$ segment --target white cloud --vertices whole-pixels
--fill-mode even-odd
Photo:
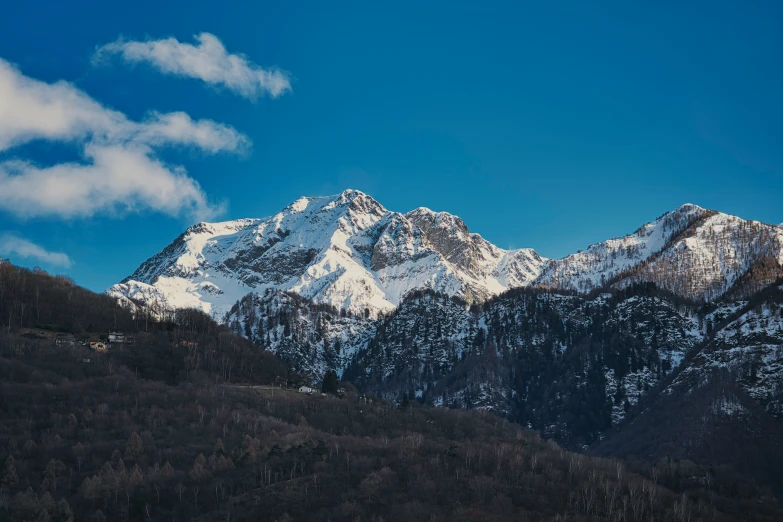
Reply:
[[[188,176],[183,168],[170,168],[156,157],[155,148],[165,146],[189,146],[211,154],[222,152],[241,153],[250,146],[250,140],[232,127],[208,120],[194,120],[184,113],[151,113],[141,122],[130,121],[123,113],[106,108],[68,82],[47,83],[27,77],[0,58],[0,152],[36,139],[76,142],[82,149],[85,163],[68,163],[42,167],[23,160],[12,159],[0,162],[0,208],[24,217],[42,216],[87,217],[104,211],[123,212],[150,209],[172,215],[186,214],[201,218],[213,216],[222,209],[211,204],[197,182]]]
[[[88,144],[84,151],[89,163],[66,163],[42,168],[25,161],[7,161],[0,164],[0,206],[21,217],[54,216],[65,218],[83,218],[99,213],[122,213],[149,209],[175,216],[185,214],[197,219],[209,219],[220,213],[222,209],[209,204],[200,186],[181,169],[171,170],[153,156],[149,148],[142,145],[125,146]]]
[[[0,151],[36,139],[63,140],[67,141],[88,139],[104,143],[141,142],[153,145],[181,144],[197,147],[211,153],[240,150],[249,145],[249,139],[231,127],[208,120],[193,121],[186,113],[179,112],[163,114],[152,111],[144,122],[133,122],[120,112],[106,108],[72,85],[62,81],[50,84],[24,76],[8,62],[0,59]]]
[[[0,151],[37,138],[60,140],[72,140],[84,138],[91,134],[102,137],[116,129],[124,129],[130,124],[123,114],[107,109],[73,86],[65,82],[49,84],[24,76],[8,62],[0,59]]]
[[[194,37],[199,44],[195,45],[179,42],[176,38],[142,41],[126,41],[121,38],[98,48],[93,58],[94,63],[102,63],[111,55],[119,55],[128,63],[148,63],[165,73],[199,79],[209,84],[223,86],[251,100],[266,93],[274,98],[290,90],[291,86],[287,73],[275,68],[263,68],[249,61],[245,56],[238,54],[229,54],[219,39],[210,33],[202,33]]]
[[[213,154],[224,151],[242,152],[251,145],[249,138],[237,132],[233,127],[206,120],[193,121],[187,113],[179,112],[162,114],[153,111],[143,124],[137,125],[130,136],[133,141],[138,141],[152,145],[178,144],[196,147]]]
[[[26,239],[10,233],[0,234],[0,253],[6,256],[10,256],[15,255],[24,258],[31,258],[36,259],[46,264],[60,266],[67,268],[71,266],[72,262],[67,254],[59,252],[52,252]]]

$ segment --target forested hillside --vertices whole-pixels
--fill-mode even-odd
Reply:
[[[0,520],[520,520],[778,520],[783,513],[764,490],[733,477],[709,475],[703,467],[671,461],[643,472],[620,461],[574,454],[493,414],[425,407],[412,400],[400,406],[382,399],[357,395],[348,383],[345,397],[299,394],[285,385],[300,381],[278,358],[219,326],[200,313],[184,310],[163,321],[136,320],[100,297],[61,279],[3,264],[3,310],[27,310],[3,326],[0,349]],[[79,344],[56,346],[53,331],[95,335],[122,325],[135,334],[135,343],[99,353]],[[81,316],[34,299],[43,296],[67,302],[69,293],[83,311]]]
[[[648,464],[671,455],[693,460],[704,465],[723,464],[741,471],[747,479],[781,490],[774,472],[781,438],[779,434],[783,384],[783,280],[776,279],[744,300],[730,295],[705,305],[680,297],[649,282],[595,292],[587,295],[539,289],[515,289],[481,304],[470,305],[460,299],[426,291],[410,292],[396,311],[372,319],[317,305],[290,293],[249,294],[230,312],[227,322],[236,332],[247,336],[260,349],[272,350],[307,375],[319,376],[333,369],[361,389],[395,402],[412,401],[440,407],[489,410],[575,450],[585,450],[640,459]],[[751,269],[741,285],[747,290],[765,279]],[[756,408],[726,409],[719,405],[736,403],[739,397],[755,402]],[[705,452],[697,448],[743,448],[747,443],[756,448],[751,454],[743,451]],[[757,433],[738,446],[732,433]],[[669,425],[672,431],[646,440],[645,436]],[[696,403],[709,410],[682,410],[682,405]],[[729,386],[733,391],[727,395],[706,393]],[[700,420],[718,418],[715,430]]]
[[[703,341],[707,325],[694,304],[647,283],[593,296],[533,289],[515,289],[483,304],[469,305],[461,299],[424,291],[410,293],[395,312],[375,319],[356,316],[318,305],[291,294],[276,292],[249,295],[233,309],[226,322],[238,333],[247,336],[257,347],[275,352],[305,374],[319,376],[327,370],[335,370],[357,386],[398,402],[405,396],[427,404],[457,408],[488,409],[541,432],[575,449],[595,441],[610,427],[617,424],[642,397],[676,369],[689,351]]]

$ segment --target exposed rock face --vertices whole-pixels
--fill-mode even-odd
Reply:
[[[459,218],[450,214],[442,212],[436,213],[424,208],[420,208],[406,214],[406,218],[419,228],[428,242],[448,261],[466,271],[475,275],[488,260],[484,253],[495,248],[477,235],[471,235],[465,223]]]

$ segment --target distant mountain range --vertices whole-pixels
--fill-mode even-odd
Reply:
[[[403,214],[387,210],[370,196],[353,189],[334,196],[298,199],[270,218],[194,224],[160,253],[144,262],[134,273],[106,292],[124,299],[174,308],[195,307],[214,314],[219,321],[244,295],[269,289],[291,291],[309,300],[351,312],[375,316],[393,311],[410,291],[429,290],[477,304],[513,288],[539,287],[588,293],[603,288],[622,288],[634,282],[652,281],[678,295],[700,301],[712,300],[730,291],[753,266],[783,260],[783,228],[747,220],[687,204],[669,212],[625,237],[604,241],[558,260],[544,258],[531,249],[503,250],[470,231],[458,216],[422,208]]]

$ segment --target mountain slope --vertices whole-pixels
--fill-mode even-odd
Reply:
[[[627,411],[665,380],[704,338],[706,321],[695,307],[647,283],[591,298],[557,293],[536,288],[513,290],[479,305],[470,306],[463,300],[428,291],[409,292],[394,312],[378,318],[352,314],[301,298],[295,294],[271,291],[246,296],[228,314],[227,323],[237,333],[247,336],[260,350],[272,351],[290,363],[293,368],[317,381],[330,369],[364,390],[398,402],[404,395],[432,405],[490,410],[542,432],[573,448],[590,443],[608,428],[622,421]]]
[[[530,249],[508,251],[499,249],[468,229],[460,219],[448,214],[419,209],[405,215],[387,210],[372,198],[358,191],[348,190],[336,196],[299,199],[270,218],[240,220],[214,224],[202,223],[192,227],[159,254],[148,260],[132,275],[108,290],[111,295],[147,303],[154,301],[173,308],[198,307],[221,318],[242,297],[251,291],[262,292],[267,289],[293,291],[310,300],[356,313],[375,315],[393,310],[407,292],[416,289],[429,289],[469,300],[482,300],[513,287],[530,284],[546,261]]]
[[[644,411],[619,430],[609,433],[606,438],[593,446],[589,452],[599,455],[637,459],[647,465],[657,464],[664,471],[672,465],[688,466],[696,463],[710,468],[713,481],[716,474],[739,473],[774,489],[778,495],[783,491],[780,468],[783,463],[783,425],[769,416],[760,405],[745,393],[726,372],[704,374],[703,382],[698,387],[656,397]],[[681,478],[686,481],[693,481],[691,472]]]
[[[643,402],[591,449],[600,454],[616,456],[632,456],[648,463],[670,458],[687,459],[706,466],[722,465],[774,488],[778,494],[783,491],[779,470],[783,462],[783,425],[780,421],[783,413],[783,289],[779,280],[746,300],[721,302],[700,307],[699,322],[704,324],[704,340],[690,349],[679,369],[643,397]]]
[[[686,204],[671,212],[665,214],[656,220],[641,227],[632,234],[590,245],[586,251],[572,254],[561,259],[552,261],[539,278],[536,283],[556,288],[587,292],[604,286],[618,275],[637,266],[669,245],[671,241],[696,222],[703,218],[711,212],[694,205]]]
[[[724,294],[750,270],[759,264],[767,263],[772,266],[771,280],[783,274],[783,231],[775,226],[752,221],[686,204],[641,227],[632,234],[592,245],[586,250],[549,263],[535,283],[549,287],[586,292],[609,286],[621,288],[636,282],[652,282],[676,294],[699,302],[710,301]]]
[[[774,285],[747,302],[736,303],[733,312],[722,319],[710,322],[719,324],[709,342],[689,360],[687,365],[665,391],[669,393],[697,388],[704,385],[705,377],[716,372],[729,372],[737,386],[754,399],[772,416],[779,418],[783,415],[783,287]]]
[[[672,373],[688,352],[701,342],[703,335],[695,309],[687,305],[681,305],[649,285],[636,287],[591,299],[530,289],[510,292],[470,310],[461,302],[432,294],[414,295],[405,300],[396,312],[380,323],[374,337],[345,370],[344,377],[366,389],[392,399],[408,394],[428,403],[452,407],[489,409],[573,446],[588,444],[600,436],[600,432],[621,421],[628,409],[639,401],[647,392]]]

